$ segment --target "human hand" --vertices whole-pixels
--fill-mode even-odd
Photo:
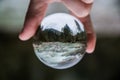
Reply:
[[[93,28],[92,23],[90,17],[90,12],[93,1],[94,0],[30,0],[30,3],[26,16],[23,29],[19,36],[20,39],[24,41],[29,39],[33,36],[34,36],[35,33],[39,26],[38,26],[44,17],[46,10],[48,6],[48,4],[52,3],[53,2],[61,2],[68,8],[72,15],[76,17],[81,21],[82,21],[82,22],[85,27],[87,34],[87,47],[86,52],[88,53],[92,53],[94,50],[96,42],[96,38]]]

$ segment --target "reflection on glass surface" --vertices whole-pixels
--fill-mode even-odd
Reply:
[[[86,46],[86,33],[82,24],[79,20],[72,16],[68,14],[62,13],[56,13],[44,18],[35,36],[34,37],[34,41],[33,45],[35,52],[37,56],[40,60],[41,61],[48,66],[49,66],[56,69],[63,69],[71,67],[77,63],[81,60],[85,52]]]

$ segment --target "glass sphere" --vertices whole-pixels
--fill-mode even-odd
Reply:
[[[56,13],[51,15],[50,15],[44,18],[41,23],[39,28],[34,37],[34,40],[33,45],[35,53],[39,60],[45,64],[46,65],[53,68],[58,69],[65,69],[73,66],[79,62],[81,60],[85,53],[86,49],[86,41],[87,41],[86,37],[86,33],[84,27],[80,21],[76,18],[68,14],[64,13]]]

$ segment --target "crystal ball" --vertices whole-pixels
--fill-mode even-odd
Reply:
[[[64,69],[69,68],[73,66],[79,62],[81,60],[85,53],[86,49],[86,43],[87,39],[86,32],[82,23],[76,18],[71,15],[64,13],[57,13],[50,15],[44,18],[41,23],[33,39],[33,45],[34,51],[39,60],[45,64],[46,65],[52,68],[57,69]]]

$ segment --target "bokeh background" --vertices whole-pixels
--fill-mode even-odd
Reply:
[[[47,67],[38,60],[34,53],[32,46],[32,39],[29,40],[25,42],[23,42],[18,39],[18,35],[20,31],[22,28],[26,11],[28,7],[29,1],[30,0],[0,0],[0,80],[120,80],[120,0],[95,0],[91,13],[93,23],[95,31],[96,31],[97,38],[97,42],[95,51],[91,54],[86,54],[82,60],[81,62],[80,62],[75,66],[71,68],[64,70],[57,70]],[[56,12],[68,12],[67,10],[62,4],[58,3],[53,3],[55,4],[50,5],[47,12],[47,15]]]

